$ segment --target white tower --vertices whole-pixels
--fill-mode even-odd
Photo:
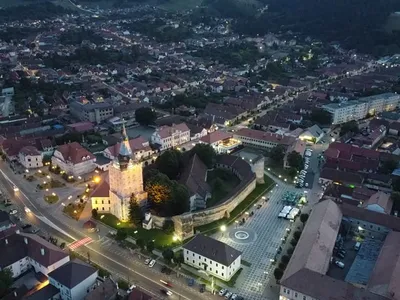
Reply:
[[[143,187],[142,164],[134,159],[132,153],[129,143],[129,139],[126,133],[125,127],[123,124],[123,140],[120,147],[118,156],[114,160],[112,165],[109,170],[110,197],[111,205],[111,213],[123,221],[129,220],[129,203],[133,194],[140,205],[143,206],[147,199],[147,194],[144,190]]]

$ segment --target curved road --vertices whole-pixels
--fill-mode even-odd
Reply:
[[[143,262],[136,259],[124,257],[101,247],[100,243],[96,240],[100,237],[91,235],[94,241],[87,245],[78,248],[76,251],[86,257],[89,252],[90,260],[92,261],[116,276],[135,283],[142,289],[153,296],[156,299],[164,299],[159,290],[165,287],[159,282],[160,278],[171,282],[173,286],[171,289],[173,295],[167,299],[187,299],[191,300],[200,299],[216,299],[220,298],[209,293],[201,294],[195,289],[182,284],[181,280],[172,275],[166,278],[165,276],[157,271],[146,266]],[[43,208],[32,199],[32,192],[25,189],[23,180],[12,172],[5,162],[0,162],[0,186],[3,191],[7,193],[18,208],[22,218],[42,229],[54,237],[58,237],[64,240],[68,243],[79,240],[90,235],[82,232],[76,227],[75,228],[60,218]],[[24,207],[28,207],[32,212],[27,215],[24,211]],[[18,187],[19,191],[15,192],[12,190],[14,185]]]

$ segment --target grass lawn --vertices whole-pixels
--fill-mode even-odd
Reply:
[[[59,198],[57,195],[46,195],[48,196],[44,196],[44,200],[48,203],[50,204],[54,204],[54,203],[58,202]]]
[[[111,227],[117,229],[126,228],[128,235],[135,239],[142,239],[147,245],[147,242],[154,240],[155,248],[161,250],[179,245],[179,242],[173,242],[173,235],[165,233],[163,230],[157,229],[146,230],[141,227],[136,227],[130,223],[126,222],[120,222],[120,220],[113,215],[109,214],[98,214],[97,219],[98,220]]]
[[[270,172],[274,174],[274,175],[278,177],[280,175],[284,178],[288,179],[288,181],[292,181],[293,179],[293,178],[289,173],[289,169],[281,168],[283,167],[270,166],[266,166],[265,169],[266,169],[270,168]]]
[[[85,203],[81,203],[75,204],[76,203],[71,203],[64,207],[63,212],[68,215],[72,218],[78,220],[81,214],[85,207]]]
[[[215,169],[207,173],[207,181],[212,189],[212,197],[207,200],[207,207],[211,207],[215,205],[228,195],[232,189],[240,183],[239,178],[231,172],[223,169]]]
[[[230,213],[230,218],[228,219],[224,218],[205,225],[200,226],[195,228],[196,232],[211,233],[218,230],[221,225],[228,225],[233,222],[236,218],[240,216],[254,204],[266,191],[274,186],[274,181],[269,177],[265,175],[264,178],[265,184],[257,184],[256,188]]]

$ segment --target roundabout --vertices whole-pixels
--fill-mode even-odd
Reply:
[[[242,244],[246,244],[254,242],[257,238],[257,235],[252,229],[248,228],[232,228],[229,233],[229,237],[233,242]]]

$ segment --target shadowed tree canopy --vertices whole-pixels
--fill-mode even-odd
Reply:
[[[192,148],[191,153],[192,155],[197,154],[198,156],[201,160],[208,168],[212,168],[215,162],[216,157],[216,153],[213,147],[209,145],[205,144],[197,144],[196,146]]]
[[[179,175],[182,162],[181,159],[181,152],[175,149],[170,149],[161,154],[156,160],[156,165],[158,170],[162,173],[166,175],[171,179],[176,179]]]
[[[149,107],[144,107],[137,109],[135,112],[135,118],[138,123],[142,125],[149,125],[154,124],[154,122],[157,118],[156,112],[151,108]]]

